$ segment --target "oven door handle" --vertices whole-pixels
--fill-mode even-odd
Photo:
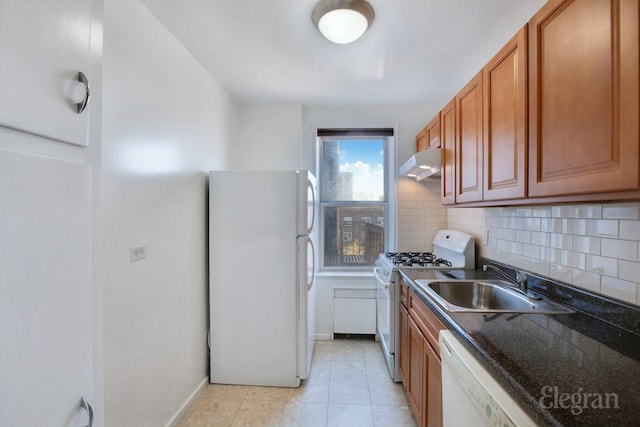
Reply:
[[[374,274],[379,285],[383,286],[385,289],[389,289],[390,283],[381,275],[380,270],[376,267],[374,267]]]

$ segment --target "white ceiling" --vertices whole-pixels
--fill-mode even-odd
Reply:
[[[311,11],[318,0],[141,0],[156,15],[233,96],[244,102],[287,102],[309,105],[341,105],[431,103],[443,106],[504,44],[547,0],[369,0],[376,14],[374,23],[361,39],[349,45],[336,45],[324,39],[311,22]]]

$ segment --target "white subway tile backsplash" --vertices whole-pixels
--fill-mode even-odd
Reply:
[[[519,243],[527,244],[531,243],[532,237],[532,235],[531,231],[525,230],[516,230],[516,241],[521,242]]]
[[[535,245],[544,246],[549,246],[550,242],[550,238],[549,233],[539,232],[532,232],[531,239],[531,243]]]
[[[558,233],[562,233],[562,220],[555,218],[542,218],[541,221],[541,227],[540,231]]]
[[[640,205],[637,203],[613,203],[603,205],[602,217],[612,219],[627,219],[640,220]]]
[[[602,292],[612,297],[634,304],[636,304],[637,298],[637,284],[630,281],[626,281],[605,276],[603,276],[601,286]]]
[[[572,269],[572,278],[571,282],[575,285],[580,287],[591,291],[601,293],[600,275],[589,272],[582,270],[576,269]]]
[[[512,254],[518,255],[522,255],[523,253],[523,244],[518,242],[509,242],[508,249]]]
[[[516,240],[517,232],[518,230],[514,228],[503,228],[502,231],[502,238],[508,240],[514,241]]]
[[[569,283],[572,283],[572,269],[568,267],[562,265],[556,264],[550,264],[550,272],[549,276],[557,280]]]
[[[541,249],[540,246],[528,244],[524,244],[523,247],[523,255],[536,260],[540,260],[540,253]]]
[[[519,217],[511,217],[509,221],[509,228],[514,229],[522,229],[523,227],[524,222],[523,218]]]
[[[545,261],[532,259],[531,262],[531,271],[538,274],[548,277],[550,276],[550,265],[549,263]]]
[[[550,217],[552,211],[551,207],[533,207],[532,210],[532,216],[535,217]]]
[[[475,235],[480,244],[484,229],[489,228],[489,245],[479,245],[479,255],[521,268],[593,291],[640,305],[640,201],[619,203],[590,203],[571,205],[521,207],[447,209],[446,213],[448,227],[461,229]]]
[[[601,239],[601,248],[602,254],[608,257],[634,261],[638,260],[638,245],[636,241],[611,239]]]
[[[487,227],[493,228],[497,228],[500,227],[501,222],[501,218],[500,217],[492,216],[491,216],[486,217],[486,223]]]
[[[435,233],[438,229],[447,228],[447,210],[440,203],[440,186],[436,183],[421,183],[411,180],[400,180],[398,198],[398,246],[394,249],[410,251],[417,251],[432,250],[432,240]]]
[[[524,230],[539,231],[541,230],[541,222],[540,218],[526,217],[528,218],[524,218],[523,225]]]
[[[601,275],[605,275],[613,277],[617,277],[618,273],[618,260],[614,258],[602,257],[604,256],[586,255],[586,269],[587,271]]]
[[[619,263],[619,274],[613,276],[621,279],[636,282],[640,281],[640,263],[636,262],[627,261],[621,260]]]
[[[640,221],[621,220],[619,226],[619,230],[620,238],[624,239],[640,241]]]
[[[548,247],[541,247],[540,254],[540,258],[541,260],[556,264],[561,264],[562,260],[562,250]]]
[[[506,207],[502,208],[501,216],[506,217],[516,216],[517,212],[517,208],[511,207]]]
[[[503,239],[503,229],[501,228],[491,228],[490,231],[490,238],[501,239]]]
[[[587,235],[591,236],[600,237],[609,237],[616,238],[618,237],[619,221],[613,220],[608,220],[603,219],[599,220],[587,220]]]
[[[574,207],[572,206],[563,205],[561,206],[556,206],[552,207],[552,217],[559,218],[574,218],[575,216],[574,211]]]
[[[573,250],[579,252],[596,255],[601,255],[601,239],[592,237],[582,236],[574,236],[573,240]]]
[[[562,219],[562,233],[566,234],[581,235],[586,235],[586,225],[587,223],[585,219],[570,219],[564,218],[566,219]]]
[[[569,250],[573,250],[573,236],[565,234],[552,233],[550,236],[550,246],[554,248]]]
[[[498,249],[500,251],[504,251],[508,252],[509,250],[509,241],[501,239],[497,239],[496,244],[496,249]]]
[[[575,213],[577,218],[602,218],[602,205],[577,205]]]
[[[585,269],[586,259],[586,255],[582,253],[562,250],[561,262],[564,266],[576,268],[581,269]]]

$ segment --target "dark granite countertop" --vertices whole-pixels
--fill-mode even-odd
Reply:
[[[529,275],[531,288],[576,310],[575,314],[550,315],[538,314],[449,312],[423,292],[413,280],[450,278],[463,279],[499,278],[484,271],[451,270],[445,273],[433,270],[401,269],[401,273],[416,292],[447,326],[461,338],[463,343],[486,369],[539,425],[558,426],[640,426],[640,309],[590,294],[545,278]]]

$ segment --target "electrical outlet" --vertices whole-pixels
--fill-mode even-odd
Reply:
[[[145,258],[146,258],[146,252],[147,254],[146,246],[142,245],[144,246],[131,247],[130,250],[130,261],[133,262],[141,260]]]
[[[484,229],[483,232],[483,245],[486,246],[489,244],[489,229]]]

